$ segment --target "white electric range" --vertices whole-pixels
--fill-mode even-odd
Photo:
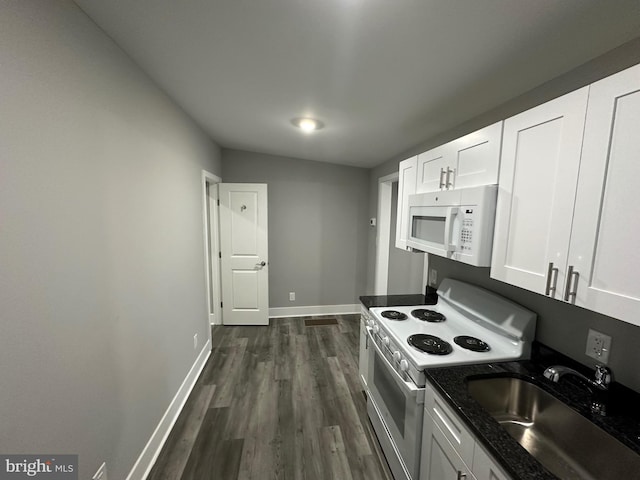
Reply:
[[[369,344],[375,348],[369,348],[368,377],[369,395],[367,405],[369,415],[386,457],[396,480],[418,479],[425,382],[424,369],[445,366],[506,361],[527,358],[535,335],[536,314],[496,294],[466,283],[445,278],[438,289],[438,302],[434,305],[375,307],[370,309],[371,317],[367,324]]]

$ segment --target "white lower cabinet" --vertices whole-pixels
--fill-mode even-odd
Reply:
[[[474,451],[473,470],[476,480],[509,480],[509,478],[495,463],[484,449],[477,443]]]
[[[420,475],[420,480],[511,480],[500,467],[496,464],[466,428],[459,417],[445,403],[441,396],[437,394],[431,385],[427,384],[425,388],[425,414],[423,420],[423,430]]]
[[[463,479],[467,480],[476,479],[470,469],[462,460],[459,454],[447,439],[444,433],[433,421],[428,421],[426,417],[424,420],[423,441],[423,448],[420,479],[423,480],[459,480]]]

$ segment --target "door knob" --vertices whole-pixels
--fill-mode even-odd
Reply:
[[[256,264],[257,267],[262,267],[266,266],[266,262],[265,261],[261,261],[261,262]]]

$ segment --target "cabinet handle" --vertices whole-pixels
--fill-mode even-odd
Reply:
[[[462,480],[467,478],[467,477],[466,473],[461,472],[463,471],[458,470],[457,473],[457,480]]]
[[[446,188],[448,189],[453,187],[453,177],[455,173],[455,169],[449,169],[447,166],[446,179]],[[451,177],[451,182],[450,180]]]
[[[554,268],[553,262],[550,262],[548,267],[546,288],[545,291],[545,295],[550,296],[555,296],[556,289],[557,285],[558,273],[558,268]],[[553,277],[553,282],[551,281]]]
[[[439,182],[439,188],[442,189],[446,187],[446,183],[443,180],[444,174],[445,176],[445,172],[444,168],[441,168]]]
[[[573,266],[571,264],[568,268],[565,290],[564,300],[571,303],[575,303],[577,293],[579,274],[579,272],[575,271]],[[573,283],[573,291],[572,288],[572,281],[575,276],[575,280]]]

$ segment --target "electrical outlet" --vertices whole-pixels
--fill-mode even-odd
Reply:
[[[289,301],[295,301],[295,292],[289,292]]]
[[[198,334],[196,333],[193,338],[193,348],[196,349],[198,345]]]
[[[607,364],[611,348],[611,337],[595,330],[589,329],[588,333],[586,351],[586,355],[597,360],[603,364]]]
[[[92,480],[108,480],[107,475],[106,461],[105,463],[104,461],[103,463],[99,468],[92,478]]]
[[[432,269],[429,270],[429,279],[428,281],[430,286],[434,286],[435,287],[437,283],[437,270],[436,270],[432,268]]]

